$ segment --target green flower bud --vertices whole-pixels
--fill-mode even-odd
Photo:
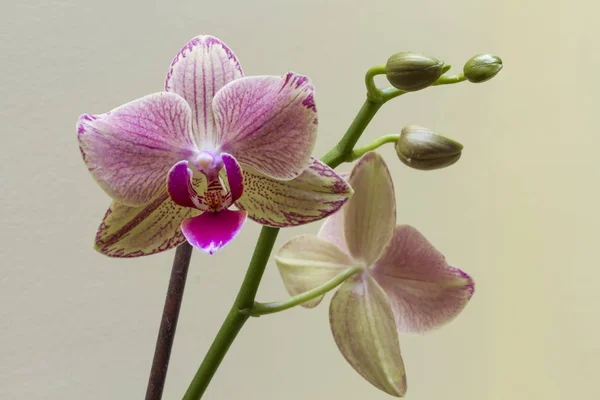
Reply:
[[[461,155],[463,147],[460,143],[437,134],[426,128],[414,125],[410,125],[403,128],[396,146],[397,155],[404,164],[412,168],[420,170],[429,170],[445,168],[457,162]]]
[[[388,60],[386,66],[386,76],[391,85],[398,89],[405,91],[415,91],[423,89],[434,83],[443,73],[444,62],[438,59],[418,53],[404,52],[393,54]]]
[[[480,54],[473,57],[466,62],[463,68],[463,73],[468,80],[473,83],[480,83],[492,79],[495,75],[499,73],[503,66],[502,61],[499,57],[489,54]]]

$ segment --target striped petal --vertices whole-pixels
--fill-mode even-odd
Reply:
[[[319,237],[329,241],[337,246],[346,254],[350,254],[346,243],[344,231],[344,211],[339,211],[326,218],[317,235]]]
[[[345,238],[344,229],[344,212],[340,211],[333,214],[326,218],[317,235],[319,237],[328,240],[336,245],[346,254],[350,255]],[[340,173],[339,176],[348,181],[350,174],[348,173]]]
[[[352,190],[348,183],[330,168],[316,159],[312,159],[312,164],[298,177],[290,181],[281,181],[270,178],[247,166],[243,166],[244,172],[244,193],[237,203],[238,207],[247,211],[250,218],[261,224],[276,227],[284,227],[301,225],[323,219],[340,209],[352,194]]]
[[[372,274],[387,294],[392,305],[398,330],[405,332],[423,332],[439,327],[455,318],[463,310],[474,291],[474,282],[466,273],[447,264],[443,255],[433,247],[421,233],[411,226],[404,225],[396,227],[392,241],[383,256],[372,269]]]
[[[163,192],[147,205],[140,207],[129,207],[117,202],[113,202],[105,215],[96,235],[95,244],[95,249],[105,255],[112,257],[136,257],[149,255],[168,250],[184,242],[185,238],[181,232],[180,227],[182,220],[198,215],[199,211],[191,208],[184,208],[177,205],[170,199],[167,193]]]
[[[344,234],[350,253],[355,259],[363,261],[367,265],[373,265],[377,259],[381,256],[391,240],[396,222],[396,207],[393,183],[387,166],[379,154],[371,152],[363,156],[352,170],[349,181],[355,193],[344,209]]]
[[[317,130],[317,114],[313,96],[314,90],[308,78],[291,73],[283,77],[273,76],[259,76],[242,78],[232,82],[219,91],[214,98],[213,105],[219,136],[220,149],[231,154],[241,163],[251,167],[261,173],[273,178],[288,180],[297,177],[310,163],[310,157],[315,143]]]
[[[336,343],[341,352],[353,368],[368,381],[376,387],[393,396],[402,397],[406,391],[406,378],[393,313],[385,293],[373,278],[367,272],[347,281],[338,289],[330,304],[330,325]]]
[[[190,105],[192,113],[192,128],[197,142],[200,148],[213,148],[216,132],[212,109],[212,101],[216,93],[226,84],[243,76],[242,68],[233,52],[220,40],[211,36],[198,36],[189,41],[174,58],[167,76],[165,87],[166,91],[176,93],[183,97]]]
[[[334,278],[352,264],[350,258],[337,247],[329,241],[308,235],[302,235],[294,238],[284,244],[277,252],[274,258],[279,270],[286,288],[290,295],[294,296],[315,288]],[[310,308],[317,306],[321,302],[323,295],[302,304],[303,307]]]
[[[234,239],[234,238],[240,230],[245,222],[247,213],[243,211],[223,209],[217,212],[208,211],[193,218],[184,220],[181,226],[182,231],[189,243],[193,246],[209,254],[213,254]]]
[[[129,206],[140,206],[146,204],[163,191],[166,184],[167,171],[177,162],[192,156],[197,151],[191,136],[190,120],[191,114],[188,104],[178,95],[169,93],[156,93],[131,102],[102,115],[82,115],[77,124],[79,144],[83,158],[92,175],[111,198]]]

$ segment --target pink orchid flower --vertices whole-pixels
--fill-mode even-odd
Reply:
[[[460,313],[474,292],[474,283],[467,274],[447,264],[444,257],[413,227],[405,225],[396,226],[396,208],[393,184],[385,163],[378,154],[372,152],[365,155],[352,170],[349,182],[356,191],[343,210],[327,219],[318,236],[303,235],[292,239],[282,246],[275,258],[287,290],[293,295],[300,294],[323,284],[350,267],[357,266],[363,269],[339,287],[330,304],[330,321],[332,333],[341,352],[354,369],[376,387],[394,396],[401,397],[406,393],[406,379],[398,338],[398,332],[424,332],[447,323]],[[314,308],[322,300],[322,296],[302,305]]]
[[[83,158],[93,177],[114,201],[105,216],[96,236],[96,249],[109,256],[128,257],[147,255],[173,248],[187,239],[193,246],[211,254],[230,242],[240,230],[247,216],[262,224],[277,227],[295,226],[324,218],[341,207],[353,191],[348,184],[327,166],[311,157],[317,134],[317,113],[314,101],[314,90],[308,78],[292,73],[282,76],[260,76],[244,77],[240,64],[231,50],[222,42],[212,36],[199,36],[187,43],[173,60],[166,79],[166,91],[149,95],[100,115],[81,115],[77,125],[79,143]]]

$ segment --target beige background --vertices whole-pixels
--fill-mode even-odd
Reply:
[[[506,67],[493,82],[435,88],[400,98],[384,107],[365,134],[361,144],[415,122],[459,140],[466,146],[462,160],[451,169],[430,173],[409,170],[395,160],[391,147],[382,151],[393,171],[397,191],[399,222],[414,224],[455,264],[476,278],[477,292],[463,314],[446,328],[423,336],[403,337],[401,343],[409,380],[409,400],[600,399],[598,380],[600,349],[600,269],[598,265],[599,137],[596,127],[600,29],[595,1],[380,1],[114,1],[3,1],[0,7],[0,151],[1,155],[0,244],[0,399],[139,399],[143,397],[173,252],[141,259],[113,260],[96,253],[90,245],[109,200],[90,177],[80,158],[75,137],[75,120],[82,113],[100,113],[161,88],[172,57],[189,38],[205,32],[218,36],[235,50],[247,74],[281,74],[291,69],[310,76],[316,86],[321,129],[315,155],[323,155],[340,137],[364,99],[363,74],[369,66],[384,62],[392,52],[414,50],[437,55],[458,67],[475,52],[493,52],[503,57]],[[313,311],[298,309],[248,322],[207,392],[206,399],[317,399],[372,400],[389,398],[362,380],[340,356],[329,331],[326,303]],[[232,245],[216,255],[194,254],[164,399],[180,398],[217,330],[237,290],[258,233],[258,226],[250,222]],[[275,267],[271,262],[258,295],[261,300],[276,300],[286,295]],[[277,244],[301,232],[316,233],[319,224],[283,231]]]

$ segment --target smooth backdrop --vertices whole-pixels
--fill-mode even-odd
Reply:
[[[600,269],[598,265],[599,201],[598,68],[600,64],[598,6],[594,1],[550,1],[534,0],[376,1],[356,0],[252,1],[2,0],[0,8],[0,399],[142,399],[174,251],[146,258],[114,261],[92,250],[93,235],[110,201],[85,169],[76,143],[75,122],[81,113],[102,113],[143,95],[162,90],[165,74],[174,55],[192,36],[215,34],[235,50],[247,74],[282,74],[291,70],[310,76],[315,84],[320,125],[316,156],[324,154],[343,133],[364,99],[363,73],[397,51],[420,51],[441,57],[457,69],[474,53],[489,52],[502,56],[506,68],[489,83],[437,87],[402,97],[384,106],[364,135],[361,144],[410,124],[420,124],[464,143],[464,157],[454,167],[433,173],[410,170],[397,161],[391,145],[381,151],[392,170],[398,202],[398,222],[416,225],[446,256],[450,263],[472,274],[477,284],[475,295],[463,313],[447,327],[429,334],[400,338],[409,381],[408,400],[599,399]],[[362,380],[340,355],[329,332],[326,301],[315,310],[298,309],[249,321],[232,347],[206,395],[206,399],[285,400],[382,400],[389,397]],[[180,399],[233,300],[253,249],[259,226],[249,222],[235,242],[216,255],[194,254],[164,399]],[[258,299],[275,300],[287,296],[273,262],[269,263]],[[319,224],[281,231],[277,246],[298,233],[317,233]]]

